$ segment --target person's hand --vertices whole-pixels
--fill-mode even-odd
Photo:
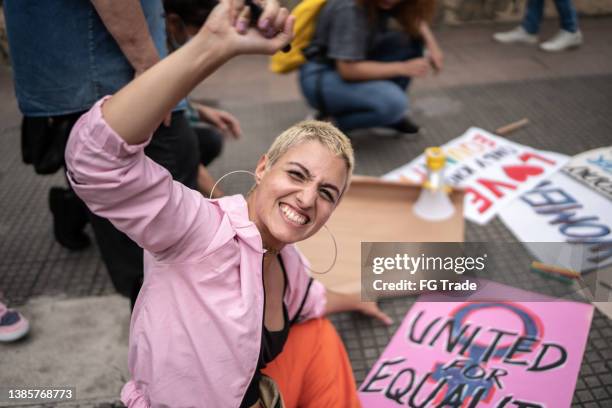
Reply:
[[[279,6],[276,0],[265,0],[262,14],[256,27],[249,27],[250,15],[250,9],[244,5],[244,0],[221,0],[219,4],[214,8],[198,35],[208,41],[224,44],[224,48],[229,57],[241,54],[273,54],[291,41],[293,34],[293,28],[295,17],[289,15],[289,11],[285,8]]]
[[[193,104],[197,111],[201,120],[211,124],[217,128],[226,136],[230,136],[235,139],[238,139],[242,133],[239,121],[230,113],[200,104],[194,104]]]
[[[401,75],[409,77],[421,77],[425,76],[429,72],[430,64],[429,60],[426,58],[415,58],[403,62]]]
[[[436,47],[434,47],[429,50],[429,56],[430,62],[436,73],[438,73],[442,70],[444,61],[444,57],[443,53],[440,48]]]
[[[381,321],[386,325],[390,325],[394,322],[390,317],[379,308],[376,302],[359,302],[357,305],[356,310],[366,315],[377,319]]]
[[[331,314],[340,312],[355,311],[360,312],[364,314],[381,320],[384,324],[389,325],[393,323],[392,319],[379,308],[376,302],[362,302],[360,293],[341,293],[330,290],[326,290],[326,299],[325,314]]]

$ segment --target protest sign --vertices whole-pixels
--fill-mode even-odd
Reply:
[[[606,147],[588,151],[573,157],[567,165],[562,169],[566,174],[583,183],[602,194],[612,201],[612,147]]]
[[[478,128],[470,128],[463,135],[448,142],[442,148],[447,157],[447,164],[445,168],[445,177],[447,184],[465,189],[464,214],[466,218],[479,224],[485,224],[498,213],[499,209],[515,198],[555,172],[567,162],[567,156],[556,153],[537,150],[505,139]],[[425,158],[421,155],[413,161],[383,176],[384,179],[392,180],[407,179],[421,184],[426,176]]]
[[[360,387],[359,394],[363,406],[381,408],[402,406],[419,407],[451,406],[464,408],[487,407],[497,408],[508,407],[570,407],[592,318],[593,308],[590,304],[563,301],[537,302],[451,302],[427,302],[428,295],[424,295],[413,305],[389,344]],[[490,282],[487,286],[496,290],[518,290]]]
[[[585,272],[612,264],[612,201],[560,171],[500,210],[499,217],[521,242],[542,262]],[[558,242],[567,243],[562,250],[549,245],[537,245],[538,242]]]

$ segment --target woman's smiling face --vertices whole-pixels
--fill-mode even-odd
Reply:
[[[257,187],[252,198],[252,204],[249,209],[250,217],[256,224],[261,234],[265,246],[269,248],[279,248],[286,244],[301,241],[313,235],[326,223],[336,206],[347,183],[348,174],[346,161],[332,152],[318,141],[306,141],[291,148],[272,165],[268,167],[267,156],[261,158],[256,169]]]

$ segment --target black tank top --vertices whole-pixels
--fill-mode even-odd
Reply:
[[[259,398],[259,382],[262,375],[260,370],[277,357],[281,353],[288,336],[290,324],[287,308],[283,300],[282,306],[284,323],[282,329],[278,331],[269,331],[263,324],[262,337],[262,341],[257,368],[241,404],[239,408],[248,408],[257,402]],[[285,294],[287,286],[287,277],[284,265],[279,254],[278,258],[283,274],[284,278],[283,299]]]

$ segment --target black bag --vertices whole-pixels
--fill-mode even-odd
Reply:
[[[24,163],[33,165],[37,174],[52,174],[56,172],[64,166],[64,153],[69,134],[76,120],[80,117],[81,113],[67,115],[54,117],[34,117],[24,116],[21,128],[21,141],[22,159]]]

